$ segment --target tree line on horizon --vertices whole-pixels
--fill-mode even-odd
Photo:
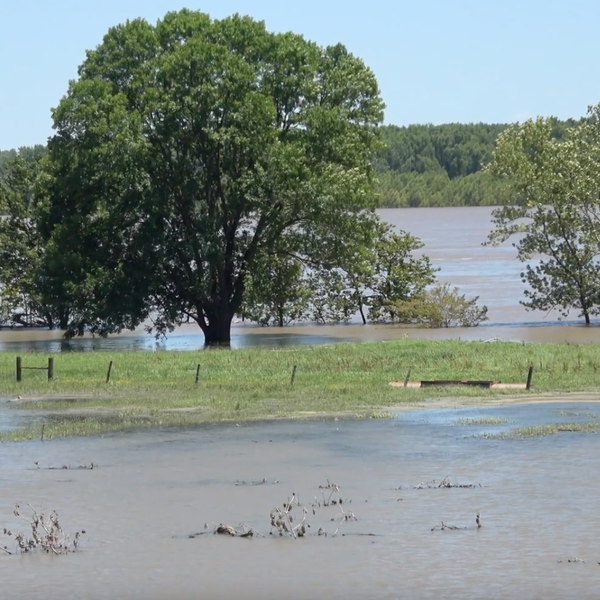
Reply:
[[[484,170],[490,162],[499,135],[512,124],[460,123],[437,124],[415,124],[406,126],[384,125],[379,127],[383,149],[378,152],[373,162],[374,171],[376,175],[376,191],[379,208],[471,206],[503,206],[514,202],[513,189]],[[35,160],[47,150],[45,145],[35,145],[0,151],[0,181],[6,176],[8,163],[19,155],[26,160]],[[552,138],[563,140],[567,129],[583,121],[574,119],[560,120],[553,117],[549,119]]]

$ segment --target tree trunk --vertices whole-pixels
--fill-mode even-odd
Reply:
[[[363,326],[364,325],[366,325],[367,321],[364,312],[362,303],[360,303],[359,306],[359,312],[362,319]]]
[[[65,307],[61,306],[59,308],[59,329],[64,330],[68,329],[69,321],[69,310],[64,308]]]
[[[231,341],[231,325],[233,318],[233,313],[229,312],[216,312],[210,315],[205,324],[201,325],[205,338],[205,346],[216,347],[230,347]]]
[[[586,326],[591,324],[591,322],[589,310],[589,306],[587,300],[583,294],[580,297],[581,306],[582,310],[582,313],[584,317]]]
[[[584,307],[583,314],[585,321],[586,326],[591,324],[591,320],[590,315],[586,307],[585,309]]]

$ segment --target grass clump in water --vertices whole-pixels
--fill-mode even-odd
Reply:
[[[482,417],[480,418],[466,418],[458,419],[455,424],[463,426],[471,426],[492,425],[496,425],[508,423],[508,419],[497,417]]]
[[[600,428],[600,425],[596,422],[586,422],[582,423],[570,423],[548,424],[517,428],[504,432],[482,434],[478,437],[501,439],[532,438],[554,435],[564,432],[597,433]]]

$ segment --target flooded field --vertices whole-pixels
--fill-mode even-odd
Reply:
[[[600,403],[538,404],[399,412],[392,418],[363,421],[291,422],[215,425],[184,431],[156,431],[74,440],[0,445],[0,525],[20,530],[28,525],[13,516],[14,503],[20,501],[44,510],[57,509],[66,531],[86,530],[79,552],[65,556],[0,556],[1,598],[37,599],[192,598],[222,599],[303,598],[503,598],[542,599],[595,598],[600,584],[599,441],[597,435],[565,432],[553,436],[503,439],[494,436],[523,426],[571,422],[596,422],[600,417]],[[293,492],[307,509],[308,535],[298,540],[269,535],[271,510],[287,501]],[[342,523],[337,536],[332,536],[342,517],[341,506],[311,506],[330,492],[318,488],[328,482],[338,483],[345,513],[352,511],[357,520]],[[218,523],[251,526],[266,537],[243,539],[211,534]],[[94,463],[94,470],[73,468]],[[482,528],[474,521],[480,511]],[[445,479],[452,487],[437,487]],[[319,527],[329,535],[317,536]]]
[[[460,207],[451,208],[387,209],[379,211],[384,220],[420,238],[425,245],[422,251],[430,257],[433,265],[439,270],[439,281],[456,286],[469,297],[479,296],[481,303],[489,307],[489,321],[476,328],[430,329],[409,328],[389,325],[361,325],[357,322],[339,326],[317,326],[309,324],[280,328],[274,327],[264,328],[242,323],[235,324],[232,330],[232,347],[310,345],[344,342],[360,342],[411,338],[484,340],[494,338],[511,341],[573,343],[600,343],[600,326],[585,327],[575,313],[565,320],[556,312],[528,312],[520,305],[525,287],[520,276],[523,266],[516,258],[516,251],[509,242],[497,247],[481,246],[492,228],[491,217],[492,207]],[[195,350],[203,347],[204,339],[197,325],[186,325],[169,334],[168,338],[157,341],[141,329],[104,339],[86,337],[67,341],[61,339],[61,331],[0,331],[0,350],[25,352],[30,351],[59,352],[63,351],[126,350]]]

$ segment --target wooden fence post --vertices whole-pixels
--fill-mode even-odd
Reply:
[[[404,387],[407,387],[410,377],[412,369],[412,366],[410,366],[407,373],[406,377],[404,381]]]
[[[22,359],[19,355],[16,358],[16,381],[21,383],[22,379]]]
[[[195,380],[195,384],[198,384],[199,380],[200,372],[200,364],[197,365]]]
[[[106,379],[106,383],[108,384],[110,379],[113,362],[112,359],[109,363]]]
[[[48,358],[48,365],[47,369],[48,369],[47,377],[49,381],[53,379],[54,375],[54,359],[55,358],[52,357]]]
[[[293,386],[295,378],[297,367],[297,365],[294,365],[293,368],[291,378],[290,385]]]
[[[528,373],[526,386],[526,390],[530,390],[532,382],[533,369],[534,369],[533,365],[530,365]]]

